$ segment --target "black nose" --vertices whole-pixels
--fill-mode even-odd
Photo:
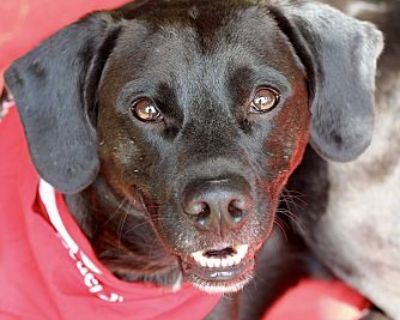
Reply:
[[[197,227],[208,230],[215,231],[220,233],[230,231],[239,227],[245,222],[253,206],[249,184],[241,177],[230,178],[232,179],[208,180],[198,180],[191,183],[184,189],[183,196],[183,211],[191,217]]]

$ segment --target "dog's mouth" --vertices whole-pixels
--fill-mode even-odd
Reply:
[[[189,281],[195,286],[201,290],[210,293],[220,293],[235,292],[243,288],[246,283],[251,279],[254,266],[254,254],[251,254],[248,244],[241,244],[243,245],[227,246],[193,252],[187,259],[182,262],[184,272]]]
[[[168,237],[164,235],[162,231],[158,231],[159,225],[159,220],[154,221],[155,229],[160,236],[160,240],[179,261],[183,278],[179,278],[178,282],[174,283],[173,288],[175,290],[179,288],[182,280],[187,281],[200,290],[210,294],[227,293],[232,293],[240,290],[252,279],[255,262],[255,254],[259,246],[259,240],[255,245],[252,240],[252,245],[246,244],[234,244],[227,241],[220,242],[214,239],[207,246],[199,238],[198,242],[202,242],[205,247],[203,250],[191,251],[187,249],[181,250],[173,249],[177,247],[169,243]],[[148,201],[144,200],[149,213],[155,212],[156,206],[150,206]]]

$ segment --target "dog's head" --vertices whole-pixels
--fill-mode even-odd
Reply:
[[[230,291],[239,289],[250,277],[254,262],[254,254],[271,231],[280,192],[289,175],[299,162],[310,133],[311,142],[321,155],[335,160],[351,160],[369,145],[373,123],[372,107],[376,59],[381,48],[381,36],[371,25],[352,19],[329,7],[317,4],[282,4],[278,1],[202,1],[196,4],[190,1],[140,1],[115,11],[95,13],[64,29],[12,65],[6,74],[6,82],[17,103],[26,132],[33,161],[41,176],[64,193],[77,193],[101,178],[118,199],[128,199],[135,211],[150,218],[155,232],[169,252],[178,258],[183,271],[192,282],[209,291]]]

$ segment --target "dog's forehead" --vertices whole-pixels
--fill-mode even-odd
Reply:
[[[260,6],[235,6],[216,12],[215,8],[211,5],[198,7],[190,6],[182,8],[176,12],[157,10],[157,17],[140,16],[128,21],[124,28],[109,60],[106,71],[112,78],[114,92],[120,90],[123,85],[139,78],[145,82],[150,83],[176,80],[177,86],[181,87],[188,83],[201,83],[205,86],[214,87],[217,82],[227,78],[228,73],[232,74],[243,67],[256,68],[268,66],[278,70],[290,78],[290,72],[299,67],[289,43],[277,26],[273,18],[269,16],[267,8]]]

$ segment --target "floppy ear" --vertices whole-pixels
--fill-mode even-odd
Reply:
[[[372,137],[374,117],[374,99],[376,66],[377,60],[383,48],[383,36],[372,24],[350,17],[327,5],[309,2],[302,3],[281,8],[274,7],[271,11],[283,31],[288,37],[306,68],[310,77],[311,109],[311,143],[315,150],[323,156],[329,159],[339,161],[349,161],[355,159],[369,146]]]
[[[63,29],[44,42],[38,47],[13,63],[5,74],[6,83],[16,102],[23,123],[29,146],[32,159],[40,175],[57,189],[65,193],[72,193],[80,191],[91,183],[98,173],[99,165],[97,154],[96,133],[95,126],[96,92],[102,69],[113,46],[119,30],[109,14],[103,13],[95,13]]]

